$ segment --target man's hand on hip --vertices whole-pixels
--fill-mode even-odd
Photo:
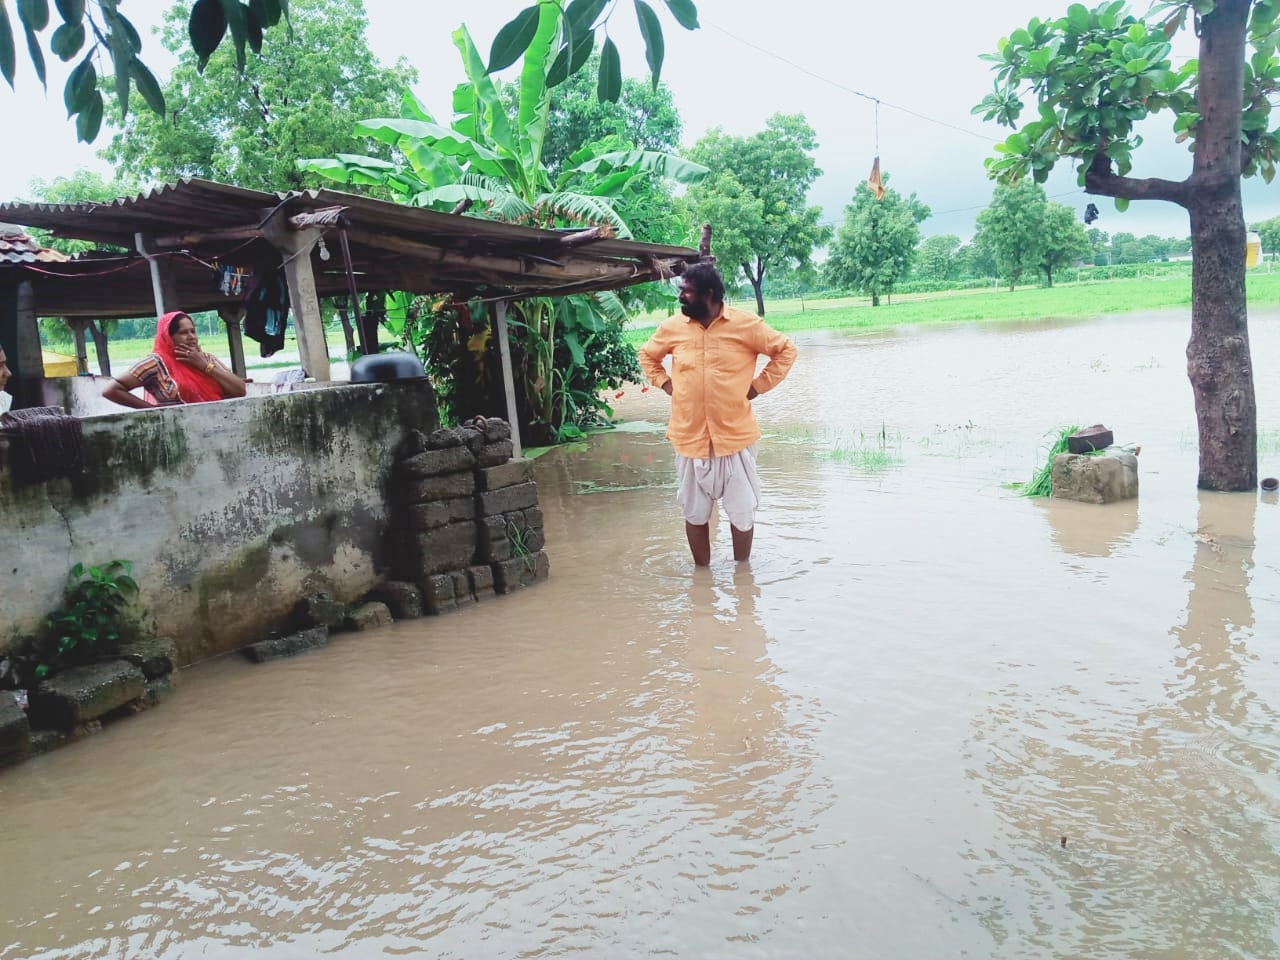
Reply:
[[[754,386],[750,386],[747,393],[747,398],[749,401],[754,399],[760,395]]]
[[[673,393],[673,383],[670,379],[662,385],[661,389],[670,397]]]

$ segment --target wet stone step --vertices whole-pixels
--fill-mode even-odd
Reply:
[[[65,730],[98,718],[142,696],[146,687],[146,678],[139,667],[124,660],[113,660],[72,668],[41,682],[31,694],[29,704],[29,717],[33,727],[49,727]]]

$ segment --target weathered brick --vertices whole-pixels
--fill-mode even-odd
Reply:
[[[537,484],[531,481],[495,490],[479,493],[477,497],[480,515],[486,517],[520,510],[536,505],[538,501]]]
[[[442,449],[460,445],[464,442],[461,433],[455,429],[449,428],[443,428],[433,431],[426,439],[426,449]]]
[[[155,680],[172,672],[177,662],[177,645],[172,639],[160,637],[138,639],[122,644],[117,653],[118,657],[131,663],[138,667],[148,681]]]
[[[533,461],[525,457],[507,461],[499,465],[482,468],[477,471],[477,491],[484,492],[496,490],[530,481],[533,474]]]
[[[389,625],[393,622],[392,614],[386,604],[376,601],[367,601],[356,606],[352,609],[346,621],[349,628],[358,631],[363,631]]]
[[[478,536],[477,554],[479,559],[490,561],[508,559],[511,555],[511,544],[507,534],[507,521],[503,515],[484,518],[477,526]]]
[[[270,638],[250,644],[242,648],[242,652],[251,661],[259,663],[271,660],[295,655],[327,644],[329,640],[328,628],[322,625],[303,630],[281,637]]]
[[[475,478],[473,472],[466,472],[401,482],[397,491],[403,503],[412,504],[470,496],[475,491]]]
[[[518,588],[529,585],[538,580],[546,579],[549,575],[549,557],[542,551],[525,557],[516,557],[491,564],[494,574],[496,592],[503,594],[509,593]]]
[[[477,452],[477,459],[480,467],[489,467],[504,464],[512,457],[514,450],[513,441],[507,440],[484,444]]]
[[[397,459],[408,459],[428,449],[428,437],[421,430],[413,429],[406,434],[397,447],[395,453]]]
[[[11,691],[3,690],[0,693],[0,767],[21,762],[27,758],[32,752],[30,724],[26,713],[17,703]]]
[[[485,422],[484,431],[485,441],[491,443],[504,440],[510,440],[512,435],[510,423],[504,420],[497,418],[487,418]]]
[[[467,569],[471,591],[476,600],[488,599],[495,595],[493,569],[487,565],[475,565]]]
[[[102,716],[143,695],[146,679],[138,667],[122,659],[71,668],[43,681],[31,692],[28,712],[33,726],[67,729]]]
[[[396,620],[414,619],[423,616],[423,598],[421,590],[414,584],[405,581],[389,580],[379,584],[367,594],[366,599],[384,603]]]
[[[525,525],[532,528],[540,528],[544,526],[544,517],[543,512],[539,506],[532,506],[523,511],[524,517]]]
[[[470,578],[466,569],[451,571],[451,576],[453,580],[455,600],[458,606],[472,603],[475,599],[471,591]]]
[[[401,461],[398,468],[406,478],[419,479],[470,470],[476,465],[476,456],[467,448],[460,445],[442,449],[428,450]]]
[[[470,520],[474,518],[476,506],[473,497],[459,497],[455,499],[431,501],[412,505],[408,509],[411,528],[416,531],[428,530],[461,520]]]
[[[430,614],[439,614],[455,608],[456,602],[453,577],[448,573],[438,573],[427,577],[423,582],[423,594],[426,607]]]
[[[416,536],[418,581],[422,582],[431,575],[468,566],[474,561],[476,550],[476,526],[469,522],[459,522],[420,532]]]

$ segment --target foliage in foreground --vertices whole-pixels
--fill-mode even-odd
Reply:
[[[9,660],[0,662],[0,683],[29,689],[47,677],[73,666],[86,664],[116,653],[123,641],[136,633],[137,627],[127,608],[138,592],[138,587],[131,575],[132,563],[124,560],[114,560],[93,567],[78,563],[70,570],[61,605],[47,616],[41,632],[24,640]]]

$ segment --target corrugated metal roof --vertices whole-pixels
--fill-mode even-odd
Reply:
[[[60,204],[8,202],[0,204],[0,219],[50,230],[55,236],[87,240],[133,250],[138,233],[152,239],[154,251],[169,259],[178,275],[178,292],[185,309],[200,310],[240,301],[220,292],[218,265],[267,264],[280,256],[260,235],[264,222],[340,208],[359,290],[404,290],[417,293],[450,292],[460,296],[533,296],[618,288],[667,276],[701,257],[695,249],[606,238],[571,247],[564,244],[566,233],[411,207],[330,189],[282,193],[266,193],[193,178],[113,201]],[[38,312],[42,315],[136,316],[151,313],[149,272],[145,261],[133,253],[117,261],[81,258],[45,269],[36,285]],[[348,284],[337,228],[330,225],[325,235],[328,260],[311,251],[319,295],[345,294]]]

